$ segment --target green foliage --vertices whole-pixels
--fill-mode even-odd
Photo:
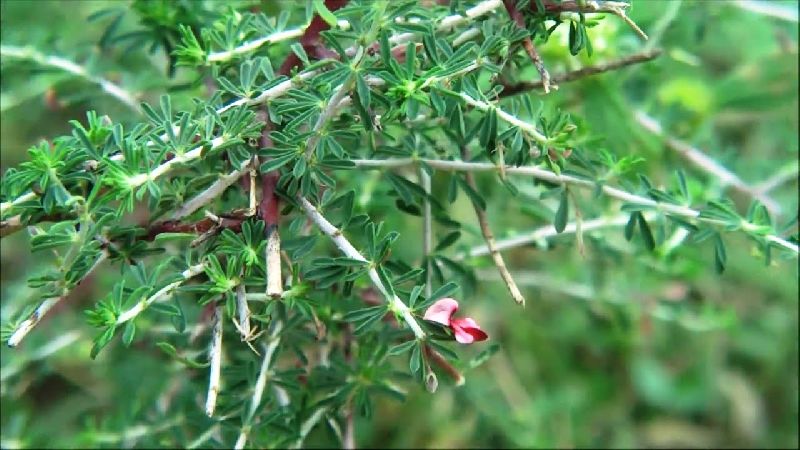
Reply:
[[[796,292],[797,218],[795,191],[746,184],[781,172],[796,153],[797,112],[773,123],[797,91],[780,83],[773,93],[753,88],[784,77],[770,52],[723,57],[715,48],[726,37],[700,32],[716,26],[707,14],[729,15],[743,26],[762,22],[728,5],[678,5],[682,9],[634,16],[665,49],[661,59],[644,66],[569,84],[540,97],[528,83],[545,75],[530,54],[534,44],[551,76],[566,68],[606,61],[637,47],[620,2],[521,0],[515,2],[411,1],[286,2],[134,1],[125,7],[77,3],[93,29],[72,29],[63,48],[54,44],[39,16],[30,19],[36,38],[24,43],[12,26],[4,27],[3,95],[24,99],[21,79],[43,79],[58,97],[71,88],[47,72],[27,77],[30,64],[63,71],[88,83],[97,97],[65,105],[63,128],[37,121],[36,137],[3,142],[3,150],[33,143],[24,157],[11,160],[0,183],[4,244],[3,339],[18,349],[3,352],[3,407],[16,412],[2,421],[4,445],[231,447],[346,446],[354,425],[361,445],[426,446],[656,446],[669,423],[698,440],[666,443],[727,446],[741,437],[750,445],[787,445],[797,441],[797,403],[784,398],[786,373],[796,375],[796,313],[786,314]],[[104,400],[53,409],[67,425],[47,440],[48,418],[29,393],[53,376],[34,364],[50,357],[86,371],[70,382]],[[494,342],[459,346],[452,327],[422,319],[428,307],[443,298],[458,298],[461,317],[475,317]],[[530,300],[524,311],[512,303],[480,246],[484,241],[499,242],[512,275]],[[679,138],[708,149],[718,162],[677,161],[672,147]],[[662,118],[663,143],[637,123],[639,108]],[[785,29],[772,24],[752,33],[764,46]],[[26,123],[28,106],[10,106],[3,122]],[[475,225],[474,212],[488,217],[495,238]],[[720,178],[716,164],[747,180],[741,184]],[[21,262],[7,273],[6,242]],[[736,414],[752,408],[765,416],[760,422]],[[741,121],[754,130],[755,144],[741,134]],[[102,103],[106,99],[126,106],[124,114]],[[726,149],[745,147],[738,160]],[[3,3],[17,18],[28,14]],[[196,399],[206,397],[206,417]],[[564,296],[588,301],[569,304]]]

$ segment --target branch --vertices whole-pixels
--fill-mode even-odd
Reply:
[[[66,299],[74,288],[81,284],[99,265],[109,257],[108,251],[104,250],[97,259],[81,280],[76,283],[72,288],[63,290],[60,296],[46,299],[39,304],[35,310],[31,313],[29,317],[19,324],[7,341],[8,347],[16,347],[26,336],[42,319],[50,310],[60,302]]]
[[[136,317],[148,307],[162,298],[170,294],[181,285],[190,279],[204,272],[205,264],[201,263],[190,267],[181,273],[182,279],[169,284],[165,286],[151,296],[140,301],[134,306],[121,314],[117,319],[116,326],[119,326]]]
[[[0,214],[4,214],[8,210],[13,207],[18,205],[18,204],[26,202],[35,199],[38,195],[34,192],[29,192],[24,194],[17,198],[12,201],[0,203]]]
[[[252,339],[250,319],[251,313],[248,306],[245,284],[242,282],[237,285],[236,290],[236,309],[238,317],[238,328],[242,336],[242,341],[246,341],[249,345],[249,340]],[[244,279],[245,273],[243,270],[240,276]]]
[[[298,197],[298,201],[309,219],[325,234],[330,237],[339,250],[347,257],[372,264],[363,257],[344,236],[341,231],[334,226],[323,216],[319,212],[309,201],[302,197]],[[373,283],[386,299],[391,310],[400,314],[414,333],[417,339],[421,340],[425,338],[425,333],[420,327],[409,308],[395,295],[390,294],[384,285],[375,269],[371,266],[368,273]]]
[[[454,94],[462,99],[467,104],[485,112],[494,109],[498,118],[505,121],[513,126],[515,126],[526,132],[536,141],[544,145],[550,144],[550,139],[545,136],[538,131],[535,126],[518,118],[515,116],[506,112],[495,105],[494,104],[475,99],[463,92],[455,92]]]
[[[498,252],[522,246],[536,243],[549,238],[577,233],[578,229],[577,222],[573,222],[567,224],[564,230],[560,233],[556,231],[554,225],[548,225],[538,228],[533,231],[497,241],[495,248]],[[620,215],[609,217],[604,217],[582,222],[580,227],[582,232],[586,232],[599,229],[615,227],[621,227],[627,224],[630,214],[620,214]],[[459,260],[463,260],[466,256],[477,257],[488,255],[492,252],[487,245],[483,245],[471,248],[466,254],[459,255],[454,259]],[[649,221],[655,219],[656,215],[653,211],[647,211],[644,215],[645,219]]]
[[[610,295],[604,292],[600,291],[589,285],[579,283],[575,280],[562,279],[554,278],[548,274],[529,271],[516,273],[516,277],[520,284],[526,286],[533,286],[589,302],[600,302],[620,306],[629,305],[629,295],[615,291]],[[694,331],[705,331],[719,327],[718,323],[706,320],[702,316],[694,315],[689,315],[671,305],[666,305],[662,302],[657,302],[654,306],[646,308],[641,313],[666,322],[675,322],[687,329]],[[497,280],[495,272],[484,269],[476,269],[476,277],[482,281],[493,281]]]
[[[233,108],[245,105],[249,106],[263,104],[287,94],[290,90],[298,87],[322,72],[321,70],[312,70],[299,73],[294,77],[281,82],[254,98],[242,98],[232,102],[216,110],[216,114],[221,114]],[[445,17],[437,28],[437,31],[446,31],[462,24],[467,23],[479,17],[489,13],[502,6],[502,0],[486,0],[467,10],[465,15],[453,15]],[[414,33],[404,33],[390,37],[390,44],[396,45],[412,41],[417,37]],[[30,193],[13,201],[0,204],[0,213],[4,213],[10,207],[22,202],[35,198],[38,194]],[[345,53],[349,55],[355,55],[359,47],[349,47]],[[124,160],[123,154],[116,154],[109,159],[118,162]],[[135,180],[139,185],[147,180],[146,175],[142,174]],[[166,133],[159,137],[163,142],[169,138]],[[178,127],[173,127],[176,134],[180,131]],[[192,158],[199,156],[199,153]]]
[[[243,449],[252,425],[252,420],[257,410],[261,403],[273,363],[273,358],[280,342],[280,335],[283,325],[281,321],[275,321],[267,344],[263,345],[264,355],[258,377],[254,386],[249,410],[238,438],[234,447],[236,449]]]
[[[220,388],[220,380],[222,349],[223,321],[223,306],[217,305],[214,311],[214,318],[211,341],[209,349],[210,368],[209,381],[205,410],[206,416],[213,417]]]
[[[635,118],[639,124],[653,135],[663,138],[666,147],[678,153],[691,163],[717,180],[724,186],[728,185],[751,198],[759,201],[774,215],[780,214],[781,208],[777,202],[759,190],[748,185],[735,174],[695,147],[687,143],[667,135],[657,121],[642,111],[635,112]]]
[[[798,11],[796,7],[797,5],[792,2],[785,4],[789,6],[787,7],[782,6],[779,2],[773,2],[746,0],[735,0],[731,3],[741,9],[755,13],[794,23],[798,23]]]
[[[256,50],[263,45],[270,44],[292,39],[302,36],[308,25],[297,28],[279,31],[271,34],[245,43],[228,51],[216,52],[208,53],[207,62],[225,62],[239,55]]]
[[[178,155],[167,161],[161,164],[148,173],[139,174],[132,176],[127,179],[127,185],[130,189],[134,189],[149,181],[153,181],[162,176],[168,173],[177,166],[200,158],[204,151],[205,146],[201,145],[181,155]],[[231,137],[221,136],[212,140],[209,144],[208,152],[209,151],[221,146],[231,140]]]
[[[540,75],[543,88],[545,93],[549,93],[551,80],[550,75],[546,69],[543,62],[530,37],[531,36],[526,36],[523,41],[523,46]],[[518,27],[523,30],[526,30],[525,21],[522,14],[516,7],[516,0],[504,0],[503,3],[509,15]]]
[[[488,219],[485,212],[477,203],[473,202],[473,207],[480,226],[481,232],[486,242],[494,263],[501,277],[505,283],[512,298],[517,304],[525,306],[525,299],[509,272],[501,255],[496,247],[494,236],[488,223]],[[465,172],[466,183],[477,193],[478,189],[472,172]],[[462,147],[461,151],[463,160],[469,158],[467,147]]]
[[[240,168],[222,176],[205,190],[186,202],[171,215],[171,220],[179,220],[191,214],[211,202],[224,192],[229,187],[235,183],[250,167],[251,161],[249,160],[242,164]]]
[[[755,191],[760,193],[765,194],[775,189],[785,183],[789,181],[798,179],[798,162],[795,161],[785,166],[771,177],[763,182],[754,187]]]
[[[92,75],[83,67],[74,62],[61,57],[46,55],[30,47],[23,47],[0,45],[0,55],[6,57],[29,60],[45,66],[55,67],[78,76],[100,86],[103,91],[119,100],[132,110],[138,113],[141,113],[138,103],[133,95],[117,85],[101,77]]]
[[[615,60],[608,62],[585,67],[577,70],[558,74],[552,77],[553,82],[559,83],[575,81],[583,78],[618,69],[635,64],[651,61],[661,55],[662,49],[653,49],[640,52]],[[501,93],[499,94],[501,98],[521,93],[529,90],[542,89],[544,86],[542,81],[536,82],[522,82],[511,85],[506,85]]]
[[[403,159],[373,160],[352,160],[359,167],[384,168],[412,166],[422,162],[436,169],[447,171],[499,171],[498,166],[488,163],[477,163],[471,162],[405,158]],[[655,209],[663,213],[709,223],[718,224],[716,220],[699,217],[701,212],[685,206],[655,201],[649,198],[630,193],[604,184],[600,190],[608,196],[626,202]],[[556,184],[569,184],[589,189],[596,189],[597,185],[593,181],[566,175],[560,175],[545,169],[537,167],[527,166],[523,167],[505,167],[505,173],[525,175]],[[799,252],[798,245],[772,234],[762,236],[765,240],[787,249],[796,254]],[[742,228],[746,231],[753,231],[749,224],[741,223]]]

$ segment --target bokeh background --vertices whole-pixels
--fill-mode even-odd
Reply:
[[[381,399],[371,420],[357,418],[357,442],[364,447],[798,447],[798,259],[775,257],[767,267],[752,242],[737,234],[726,238],[729,265],[722,275],[715,274],[711,243],[688,243],[667,254],[649,254],[624,240],[621,228],[612,228],[585,235],[586,251],[581,255],[572,235],[506,252],[506,260],[529,298],[525,310],[512,304],[488,259],[471,259],[480,282],[462,302],[492,337],[483,347],[457,349],[465,361],[490,345],[500,348],[483,366],[465,372],[467,384],[457,388],[443,381],[436,395],[411,385],[406,403]],[[618,157],[634,155],[645,159],[635,167],[659,184],[671,184],[675,169],[684,166],[695,192],[724,193],[718,181],[692,166],[636,122],[634,112],[643,111],[657,119],[670,134],[698,147],[754,186],[787,173],[769,194],[784,208],[779,224],[797,215],[798,102],[798,31],[796,2],[767,2],[767,11],[748,8],[748,2],[636,0],[630,16],[652,37],[645,45],[621,22],[609,17],[590,31],[595,55],[571,57],[557,35],[540,49],[551,74],[630,54],[647,45],[665,50],[657,60],[566,85],[543,100],[573,114],[592,135],[602,135],[604,148]],[[174,444],[169,422],[149,420],[146,412],[168,376],[162,357],[147,349],[112,345],[95,362],[88,358],[92,335],[82,312],[114,285],[119,269],[101,269],[38,327],[18,350],[2,349],[0,403],[2,410],[0,447],[154,446]],[[69,57],[149,101],[156,101],[168,82],[176,105],[186,104],[203,90],[180,88],[190,77],[179,70],[175,79],[167,80],[163,50],[103,48],[102,43],[112,15],[86,21],[91,14],[106,8],[128,8],[125,1],[6,1],[2,1],[2,45],[33,46],[44,53]],[[120,121],[136,120],[128,108],[76,76],[3,56],[0,100],[2,172],[25,160],[27,147],[70,131],[69,119],[85,120],[85,111],[94,110]],[[555,207],[531,184],[520,183],[520,197],[510,200],[504,188],[490,179],[478,179],[489,198],[489,217],[499,239],[546,225]],[[51,263],[47,254],[30,254],[25,232],[3,239],[0,312],[4,324],[37,296],[25,281]],[[359,185],[362,208],[401,232],[396,254],[411,261],[418,255],[420,224],[411,216],[386,215],[394,209],[370,194],[375,181]],[[459,198],[452,213],[465,224],[464,239],[452,249],[454,257],[482,241],[468,199]],[[331,432],[320,426],[308,439],[307,446],[330,446]],[[118,29],[137,29],[136,15],[124,14]],[[740,211],[746,211],[749,198],[731,192]],[[436,177],[433,189],[446,191],[447,177]],[[292,2],[262,2],[270,10]]]

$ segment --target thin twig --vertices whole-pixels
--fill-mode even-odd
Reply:
[[[43,300],[30,315],[30,316],[18,325],[7,341],[8,347],[16,347],[25,337],[42,319],[50,310],[60,302],[66,299],[70,292],[66,289],[57,297],[50,298]],[[104,261],[109,257],[109,252],[105,249],[84,276],[84,278],[75,285],[77,286],[84,280]]]
[[[573,71],[557,74],[552,77],[551,81],[557,83],[562,83],[575,81],[583,78],[610,71],[619,69],[627,66],[650,61],[658,57],[662,53],[662,49],[654,49],[640,52],[615,60],[581,68]],[[543,84],[542,80],[537,82],[522,82],[510,85],[506,85],[500,95],[500,97],[505,97],[536,89],[543,89]]]
[[[766,194],[777,188],[787,182],[798,179],[799,171],[800,168],[796,160],[791,163],[778,170],[778,172],[768,179],[754,187],[755,191],[764,194]]]
[[[18,373],[29,363],[44,359],[77,341],[81,337],[81,333],[77,330],[73,330],[68,332],[59,334],[56,338],[36,349],[29,352],[20,353],[20,355],[3,366],[0,370],[0,382],[5,383],[6,380]]]
[[[422,162],[436,169],[447,171],[497,171],[498,167],[493,164],[485,163],[424,159],[398,158],[399,159],[376,160],[352,160],[359,167],[386,168],[412,166]],[[661,212],[676,216],[719,225],[720,221],[713,219],[702,217],[700,211],[685,206],[661,202],[603,184],[600,190],[607,196],[626,202],[655,209]],[[505,170],[510,174],[526,175],[556,184],[569,184],[589,189],[596,189],[596,183],[590,180],[562,174],[558,174],[539,167],[523,166],[525,167],[509,167]],[[760,236],[767,241],[791,251],[796,254],[800,253],[798,245],[773,234]],[[755,227],[744,221],[741,226],[744,231],[749,232],[756,231]]]
[[[117,318],[116,325],[119,326],[136,317],[148,307],[152,304],[171,294],[176,289],[181,285],[190,279],[204,272],[205,264],[201,263],[190,267],[181,273],[182,279],[169,284],[165,286],[151,296],[140,301],[136,305],[125,311]]]
[[[535,47],[530,36],[526,36],[523,40],[523,46],[532,62],[539,73],[541,78],[541,82],[545,93],[549,93],[551,85],[551,78],[549,73],[545,67],[542,59]],[[523,30],[526,30],[525,21],[522,14],[516,7],[516,0],[504,0],[503,3],[509,15],[518,27]]]
[[[241,165],[239,169],[235,170],[228,174],[220,176],[218,180],[213,183],[206,189],[189,200],[182,205],[171,215],[171,220],[179,220],[191,214],[214,200],[220,195],[229,187],[235,183],[250,167],[251,161],[248,160]]]
[[[4,45],[0,45],[0,55],[6,57],[30,60],[45,66],[55,67],[78,76],[100,86],[103,91],[114,97],[135,112],[140,113],[139,105],[134,96],[121,87],[101,77],[90,74],[84,67],[70,60],[57,56],[46,55],[30,47],[21,47]]]
[[[456,92],[457,96],[461,98],[465,103],[482,111],[486,112],[493,109],[496,113],[498,118],[510,124],[519,128],[526,133],[532,138],[539,143],[546,145],[550,144],[550,139],[542,134],[534,125],[523,120],[501,109],[492,103],[479,100],[472,97],[466,93],[462,92]]]
[[[22,203],[35,199],[38,195],[34,192],[29,192],[24,194],[17,198],[12,201],[0,203],[0,214],[4,214],[7,210]]]
[[[254,387],[249,409],[239,436],[237,440],[234,448],[239,449],[243,448],[246,443],[252,422],[256,412],[261,403],[264,391],[266,387],[273,363],[274,354],[278,347],[280,342],[280,333],[284,325],[279,321],[274,321],[267,344],[262,344],[264,355],[258,377]]]
[[[341,231],[334,226],[323,216],[319,212],[308,200],[302,197],[298,197],[298,201],[309,219],[325,234],[330,237],[340,251],[350,258],[369,263],[364,257],[344,236]],[[390,294],[380,278],[375,268],[370,267],[368,274],[373,283],[386,299],[391,309],[402,316],[405,321],[415,334],[416,338],[421,340],[425,338],[426,334],[421,328],[408,307],[400,298],[395,295]]]
[[[238,327],[244,341],[248,341],[251,337],[251,329],[250,318],[251,314],[248,305],[245,285],[242,281],[236,288],[236,299],[238,319]],[[244,278],[244,272],[240,275]]]
[[[292,448],[301,448],[304,441],[307,436],[310,432],[322,418],[327,412],[327,407],[323,406],[313,412],[311,416],[302,423],[300,428],[299,435]]]
[[[782,4],[778,2],[759,1],[749,0],[734,0],[731,4],[747,11],[775,18],[789,22],[798,23],[798,11],[796,3],[792,2],[787,2]],[[785,8],[783,5],[787,5]]]
[[[473,207],[480,226],[481,232],[486,242],[493,261],[501,277],[505,283],[512,298],[518,305],[525,306],[525,299],[508,270],[500,252],[497,249],[493,233],[489,225],[487,216],[485,212],[477,203],[473,202]],[[479,191],[472,172],[465,172],[464,176],[468,185],[475,191]],[[462,159],[469,160],[469,153],[465,146],[461,148]]]
[[[642,111],[636,111],[635,116],[638,123],[649,132],[663,139],[667,147],[681,155],[688,161],[717,180],[724,186],[728,185],[751,198],[760,201],[772,214],[777,215],[781,213],[781,207],[776,201],[757,189],[750,186],[735,174],[697,148],[687,143],[666,134],[659,123]]]
[[[302,25],[302,27],[286,30],[282,30],[271,34],[245,43],[228,51],[216,52],[209,53],[206,59],[209,62],[225,62],[239,55],[256,50],[263,45],[272,44],[279,42],[296,38],[301,36],[307,27]]]
[[[210,341],[209,354],[210,365],[209,374],[209,380],[205,410],[206,416],[213,417],[215,411],[218,394],[220,390],[220,381],[222,350],[223,320],[223,306],[219,304],[215,306],[211,342]]]

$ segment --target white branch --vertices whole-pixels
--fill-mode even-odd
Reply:
[[[268,344],[262,346],[264,351],[264,355],[258,377],[254,387],[249,410],[238,438],[234,447],[236,449],[242,449],[246,443],[252,420],[259,406],[260,406],[270,373],[274,355],[280,343],[280,333],[283,327],[282,322],[276,321],[270,336]]]
[[[528,133],[533,139],[542,144],[548,144],[550,140],[538,131],[534,125],[524,121],[511,114],[504,111],[493,104],[475,99],[463,92],[459,92],[458,95],[467,104],[485,112],[494,109],[498,118]]]
[[[207,58],[207,62],[222,62],[227,61],[237,56],[257,49],[263,45],[268,44],[272,44],[283,41],[296,38],[301,37],[308,25],[302,27],[276,32],[267,36],[247,42],[229,51],[215,52],[210,53]]]
[[[35,199],[38,195],[34,192],[29,192],[24,194],[17,198],[12,201],[0,203],[0,214],[4,214],[7,210],[21,203]]]
[[[471,162],[405,158],[403,159],[377,160],[352,160],[359,167],[386,168],[414,165],[421,161],[436,169],[447,171],[500,171],[499,167],[494,164]],[[700,218],[700,212],[691,208],[684,206],[660,202],[606,185],[602,185],[601,190],[608,196],[623,201],[647,207],[676,216],[712,223],[718,223],[718,221]],[[505,173],[525,175],[557,184],[568,184],[593,189],[597,186],[593,181],[566,175],[561,175],[539,167],[523,166],[525,167],[505,167]],[[766,235],[762,238],[797,254],[800,250],[797,245],[775,235]],[[745,231],[752,231],[746,222],[741,224]]]
[[[9,364],[5,364],[0,370],[0,381],[4,382],[9,378],[21,371],[28,363],[44,359],[77,341],[81,335],[79,331],[75,330],[60,335],[51,341],[37,349],[30,352],[25,352],[20,354],[21,356],[12,360]]]
[[[18,47],[14,46],[0,45],[0,55],[7,57],[30,60],[42,65],[58,68],[87,80],[100,86],[103,91],[119,100],[131,109],[139,113],[140,111],[138,103],[133,95],[128,92],[121,87],[103,78],[91,74],[83,67],[74,62],[61,57],[46,55],[30,47]]]
[[[212,335],[209,351],[210,368],[209,375],[209,382],[205,410],[206,416],[213,417],[220,388],[220,379],[222,352],[223,318],[223,306],[217,305],[214,312]]]
[[[244,342],[251,338],[251,331],[250,318],[251,314],[248,305],[246,294],[246,290],[244,282],[237,284],[236,291],[236,299],[238,319],[238,326]],[[245,277],[243,273],[241,277]]]
[[[774,214],[779,214],[781,209],[779,204],[768,196],[747,184],[735,174],[701,151],[687,143],[674,138],[665,134],[660,124],[654,119],[642,111],[637,111],[635,117],[639,124],[651,133],[663,139],[667,147],[678,153],[691,163],[716,179],[724,186],[729,185],[738,191],[762,203],[770,211]]]
[[[42,301],[26,320],[19,324],[7,341],[8,347],[16,347],[26,336],[41,320],[50,310],[69,295],[69,291],[65,290],[60,296],[46,299]],[[107,259],[109,255],[107,251],[103,251],[84,276],[84,279],[90,275],[101,263]]]
[[[780,169],[773,176],[754,187],[756,191],[765,194],[775,189],[781,185],[791,180],[798,180],[798,170],[799,168],[797,160]]]
[[[543,226],[531,232],[500,240],[496,242],[497,251],[501,251],[525,245],[538,243],[549,238],[565,235],[573,234],[577,232],[577,223],[573,222],[567,224],[562,232],[558,233],[553,225],[549,225]],[[624,226],[630,218],[630,214],[621,214],[613,217],[602,217],[588,221],[584,221],[581,225],[581,232],[586,232],[599,229]],[[480,245],[469,250],[468,256],[473,257],[477,257],[491,254],[487,245]],[[651,211],[646,211],[644,214],[645,219],[649,221],[655,218],[656,214]],[[463,259],[465,255],[461,255],[456,259]]]
[[[283,293],[283,286],[281,264],[281,245],[279,232],[277,225],[266,225],[270,228],[267,232],[267,245],[265,250],[266,254],[266,266],[267,274],[266,293],[269,298],[277,299],[281,297]]]
[[[158,166],[149,173],[135,175],[127,179],[130,188],[134,188],[140,186],[148,181],[152,181],[169,172],[174,169],[177,165],[186,163],[199,158],[203,152],[204,146],[199,146],[181,155],[177,155],[171,159]],[[224,144],[230,139],[225,136],[221,136],[214,139],[210,142],[210,149],[216,148]]]
[[[179,220],[191,214],[214,200],[239,179],[249,167],[251,160],[246,160],[239,169],[235,170],[228,174],[222,176],[205,190],[186,202],[177,210],[171,215],[171,220]]]
[[[324,217],[319,212],[310,202],[304,198],[300,197],[298,199],[308,218],[317,225],[322,232],[330,237],[339,250],[347,257],[372,264],[362,256],[343,235],[341,231],[334,226]],[[375,269],[370,267],[368,274],[373,283],[386,299],[391,309],[401,315],[418,339],[424,339],[425,333],[420,327],[409,308],[395,295],[391,295],[384,285]]]
[[[798,23],[798,11],[796,2],[787,2],[782,4],[775,1],[770,1],[738,0],[734,0],[732,4],[744,10],[783,20],[789,22]]]
[[[205,264],[201,263],[190,267],[181,273],[182,279],[169,284],[165,286],[151,296],[140,301],[134,306],[120,315],[117,320],[116,325],[119,326],[136,317],[148,307],[152,304],[171,294],[176,289],[185,282],[204,271]]]

